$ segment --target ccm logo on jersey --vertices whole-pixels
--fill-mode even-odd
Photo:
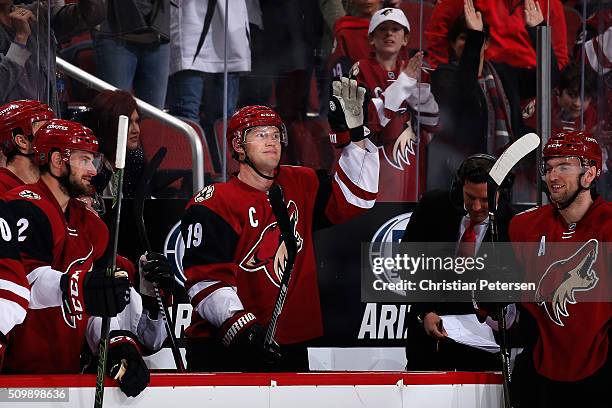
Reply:
[[[286,267],[287,257],[287,250],[284,241],[280,240],[281,234],[277,222],[273,222],[264,228],[258,240],[239,265],[242,269],[248,272],[255,272],[263,269],[268,278],[275,286],[280,287],[280,282]],[[287,206],[290,220],[293,226],[298,252],[302,250],[303,240],[297,230],[298,220],[299,216],[297,207],[294,201],[290,200]]]
[[[28,199],[39,200],[41,199],[40,195],[29,190],[24,190],[19,193],[19,195],[20,197]]]
[[[84,311],[84,306],[79,298],[82,298],[80,291],[83,276],[90,270],[92,265],[90,261],[93,253],[93,247],[91,247],[90,251],[85,257],[74,260],[68,267],[66,271],[69,275],[68,290],[68,299],[64,299],[62,303],[62,313],[65,323],[72,328],[76,328],[76,320],[82,320],[82,314]]]
[[[567,258],[553,262],[548,268],[540,280],[536,291],[535,300],[540,306],[544,308],[550,319],[559,326],[564,326],[562,317],[569,317],[568,304],[576,304],[575,291],[588,291],[594,288],[599,280],[593,266],[598,256],[598,241],[592,238],[573,254]]]

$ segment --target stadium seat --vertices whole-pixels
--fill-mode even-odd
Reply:
[[[164,178],[168,181],[168,185],[177,190],[175,195],[180,197],[191,196],[192,178],[192,159],[191,146],[185,135],[173,127],[154,119],[146,118],[141,123],[141,143],[146,159],[150,160],[160,147],[166,147],[168,151],[159,168],[160,178]],[[203,132],[198,124],[185,120],[189,125],[193,127],[200,136],[204,150],[204,160],[205,172],[210,181],[215,174],[211,166],[210,156],[205,138],[203,138]]]

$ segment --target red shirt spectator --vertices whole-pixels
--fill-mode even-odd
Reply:
[[[516,0],[475,0],[475,8],[481,12],[484,19],[491,27],[491,40],[485,56],[489,61],[506,63],[510,65],[525,68],[533,68],[536,64],[536,54],[525,27],[523,2]],[[433,69],[439,64],[448,62],[448,44],[447,35],[449,28],[453,23],[463,12],[464,0],[444,0],[436,5],[431,18],[425,32],[428,45],[428,60]],[[548,0],[539,2],[545,19],[550,14],[549,24],[552,29],[552,38],[553,48],[560,68],[565,66],[568,62],[565,15],[560,0],[550,0],[550,10],[548,10]]]

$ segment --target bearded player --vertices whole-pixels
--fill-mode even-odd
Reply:
[[[610,356],[609,351],[609,332],[612,319],[612,305],[610,296],[612,261],[610,247],[612,240],[612,205],[600,198],[593,187],[602,170],[602,151],[596,140],[588,133],[580,131],[560,132],[549,139],[543,150],[542,174],[546,182],[550,204],[520,214],[512,219],[509,232],[519,264],[525,270],[528,281],[537,282],[536,297],[523,305],[537,321],[538,335],[533,345],[527,348],[517,360],[512,377],[512,396],[517,399],[515,406],[561,407],[570,406],[609,407]]]
[[[91,180],[96,174],[99,161],[98,142],[91,130],[77,123],[53,118],[37,131],[33,142],[34,160],[40,171],[40,180],[33,184],[20,186],[8,192],[5,197],[15,218],[20,254],[30,291],[29,305],[23,323],[13,328],[8,336],[7,351],[4,356],[3,373],[80,373],[80,355],[86,340],[95,335],[91,327],[97,319],[91,316],[112,317],[124,309],[129,299],[129,282],[125,271],[117,271],[113,277],[106,277],[105,270],[108,263],[108,230],[98,215],[76,198],[91,192]],[[111,332],[108,369],[126,359],[126,371],[120,383],[121,389],[129,396],[136,396],[148,384],[149,374],[141,356],[136,336],[128,331]]]

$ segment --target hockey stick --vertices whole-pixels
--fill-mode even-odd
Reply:
[[[151,246],[146,229],[144,218],[144,205],[146,197],[150,195],[153,176],[166,155],[167,151],[166,147],[161,147],[149,162],[143,172],[136,191],[133,210],[137,225],[138,234],[142,245],[147,254],[151,252]],[[166,308],[161,298],[157,283],[153,283],[154,291],[160,314],[164,323],[165,329],[170,340],[170,344],[174,360],[177,368],[181,373],[185,372],[185,369],[177,340],[174,333],[171,317],[166,314]]]
[[[276,217],[281,234],[287,250],[287,259],[280,285],[278,294],[269,324],[267,330],[264,343],[266,349],[271,350],[274,346],[274,341],[278,320],[283,309],[287,294],[289,284],[297,253],[297,243],[295,237],[293,225],[291,223],[283,197],[282,189],[278,184],[274,184],[269,191],[269,200],[273,211]]]
[[[540,138],[534,133],[529,133],[517,140],[510,146],[506,149],[495,163],[489,173],[490,179],[487,185],[489,216],[491,228],[491,236],[493,247],[499,240],[499,235],[497,221],[497,194],[501,186],[511,170],[518,162],[539,146],[540,142]],[[511,407],[509,388],[510,380],[510,361],[506,338],[506,321],[505,316],[506,310],[505,306],[498,306],[496,311],[499,326],[500,340],[500,352],[502,363],[503,384],[504,398],[504,406],[507,408]],[[497,252],[494,247],[496,264],[499,265],[499,258]]]
[[[113,175],[114,194],[111,207],[115,209],[114,218],[111,228],[110,240],[108,244],[112,251],[108,260],[107,268],[105,273],[107,277],[112,277],[116,268],[116,261],[118,245],[121,207],[123,180],[126,152],[128,125],[128,116],[121,115],[118,122],[117,141],[115,164],[116,169]],[[102,319],[96,382],[96,386],[94,404],[94,408],[102,408],[104,393],[104,383],[108,353],[108,349],[110,326],[110,318],[104,316]]]

